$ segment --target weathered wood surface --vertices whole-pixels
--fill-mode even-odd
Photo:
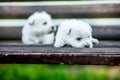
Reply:
[[[26,15],[24,14],[29,15],[36,11],[43,11],[43,10],[48,12],[49,13],[53,15],[59,15],[63,14],[67,16],[70,15],[68,16],[75,15],[82,15],[79,17],[94,17],[96,16],[103,17],[101,16],[106,17],[116,17],[120,16],[119,14],[120,12],[120,1],[57,1],[51,2],[47,1],[49,2],[1,2],[0,5],[0,13],[1,15],[5,15],[11,17],[9,16],[24,15],[22,16]]]
[[[88,23],[92,26],[93,30],[93,37],[100,39],[104,39],[109,40],[107,39],[116,40],[120,40],[120,19],[118,18],[102,18],[104,19],[100,18],[94,18],[96,19],[88,18],[83,18],[85,19],[80,19],[78,20],[82,20]],[[0,22],[0,39],[20,39],[21,37],[21,30],[23,26],[24,25],[26,20],[24,19],[1,19]],[[65,19],[53,19],[54,24],[58,25],[62,22],[61,21],[67,20]]]
[[[15,41],[11,40],[13,41],[0,41],[0,47],[53,47],[53,45],[47,45],[49,44],[45,45],[40,44],[36,45],[26,45],[24,44],[20,41]],[[98,45],[94,45],[94,48],[120,48],[120,41],[101,41],[101,39]],[[67,47],[69,47],[68,45]]]
[[[57,48],[52,47],[54,46],[48,45],[25,45],[20,42],[11,42],[1,41],[0,44],[0,63],[29,63],[52,64],[73,64],[90,65],[119,65],[120,63],[120,42],[109,41],[109,42],[104,41],[100,41],[100,44],[96,45],[95,47],[90,49],[91,48],[73,48],[69,47]],[[108,47],[109,46],[111,47]]]

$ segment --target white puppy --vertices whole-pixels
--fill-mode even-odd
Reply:
[[[31,15],[28,19],[25,25],[22,30],[22,42],[25,44],[40,44],[38,43],[43,44],[53,44],[54,40],[54,28],[51,17],[50,15],[43,11],[44,12],[36,12]]]
[[[67,20],[63,22],[62,22],[59,27],[55,38],[55,42],[54,46],[57,47],[61,47],[67,44],[68,45],[73,46],[71,47],[82,48],[87,47],[91,48],[93,47],[93,43],[97,44],[98,42],[98,40],[93,38],[92,37],[92,29],[90,25],[82,21],[78,20]]]

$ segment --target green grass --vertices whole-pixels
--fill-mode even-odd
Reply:
[[[115,68],[114,67],[102,66],[88,66],[72,65],[47,65],[31,64],[1,64],[0,67],[0,80],[120,80],[120,74],[119,67]],[[114,72],[114,75],[115,76],[110,76],[113,75],[113,73],[110,73],[111,70],[115,71],[114,70],[114,69],[118,72]],[[118,74],[115,74],[116,73]]]

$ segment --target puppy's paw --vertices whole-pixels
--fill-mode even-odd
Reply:
[[[63,47],[65,45],[64,41],[58,41],[56,40],[54,44],[54,47]]]
[[[94,44],[98,44],[100,42],[96,39],[92,38],[92,43]]]
[[[64,45],[56,44],[55,42],[54,47],[58,48],[63,46]]]

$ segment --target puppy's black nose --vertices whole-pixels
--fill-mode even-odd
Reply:
[[[52,26],[52,30],[54,30],[54,26]]]
[[[91,46],[89,45],[85,45],[86,48],[89,48]]]

